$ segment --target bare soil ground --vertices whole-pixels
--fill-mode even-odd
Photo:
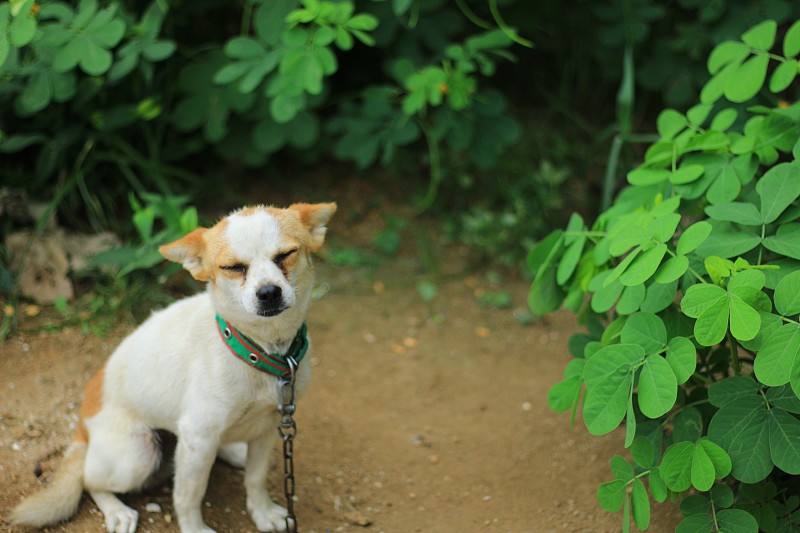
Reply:
[[[361,531],[388,532],[619,532],[620,517],[600,510],[595,497],[598,484],[611,478],[607,459],[623,450],[621,433],[591,438],[580,421],[571,428],[567,415],[551,413],[545,401],[548,388],[559,379],[568,360],[567,340],[578,327],[570,314],[562,312],[529,326],[520,325],[511,310],[477,306],[475,295],[483,290],[504,290],[512,294],[514,308],[524,308],[528,285],[514,280],[492,288],[481,273],[463,274],[465,259],[462,249],[440,250],[442,270],[435,299],[424,303],[414,285],[420,265],[405,253],[372,271],[340,267],[318,260],[317,282],[330,290],[313,305],[308,321],[315,348],[312,388],[298,404],[296,454],[297,511],[301,532]],[[105,339],[83,334],[76,329],[18,334],[0,346],[0,532],[18,531],[4,522],[16,501],[34,490],[53,472],[75,425],[84,384],[134,324],[126,324]],[[212,473],[204,511],[207,523],[221,532],[255,532],[245,510],[242,472],[219,462]],[[140,512],[140,531],[157,533],[177,531],[168,485],[142,494],[126,496],[125,501]],[[102,518],[86,495],[75,518],[48,531],[77,533],[103,531]],[[676,523],[676,510],[667,505],[657,507],[650,531],[672,531]],[[346,219],[331,225],[338,244],[351,245]],[[276,501],[283,502],[280,471],[271,475],[270,489]],[[158,503],[162,512],[146,512],[147,503]],[[38,480],[33,470],[39,462],[44,473]]]

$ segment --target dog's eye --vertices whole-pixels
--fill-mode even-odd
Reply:
[[[279,265],[284,262],[284,261],[298,251],[296,250],[298,249],[293,249],[279,254],[274,257],[273,260],[275,264]]]
[[[224,270],[241,274],[246,274],[247,270],[247,265],[240,263],[230,265],[226,265],[219,267]]]

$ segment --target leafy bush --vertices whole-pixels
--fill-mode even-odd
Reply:
[[[528,301],[535,314],[546,314],[563,305],[584,316],[589,330],[570,339],[571,360],[561,381],[551,388],[547,401],[555,411],[580,411],[590,434],[607,434],[625,422],[625,445],[634,463],[617,455],[610,461],[614,479],[600,486],[597,496],[604,510],[623,511],[623,531],[628,531],[631,516],[638,529],[646,529],[651,519],[648,492],[657,503],[672,497],[682,497],[680,532],[723,531],[797,531],[800,527],[800,495],[796,476],[800,470],[800,242],[800,102],[778,101],[777,106],[739,106],[766,92],[779,93],[791,86],[799,71],[800,22],[793,24],[777,42],[777,24],[769,19],[745,32],[739,41],[722,41],[710,54],[707,66],[712,76],[701,91],[701,103],[682,113],[668,108],[657,117],[659,140],[647,150],[642,165],[627,175],[629,185],[589,228],[579,215],[573,215],[565,230],[556,230],[534,247],[527,261],[535,276]]]
[[[482,86],[482,79],[494,75],[496,61],[512,58],[507,49],[520,37],[496,15],[501,27],[486,23],[486,28],[471,25],[466,15],[475,16],[467,2],[370,2],[357,5],[354,0],[249,0],[234,8],[226,1],[175,4],[154,1],[139,7],[131,2],[82,0],[75,4],[16,0],[0,3],[0,147],[8,183],[44,196],[58,186],[70,188],[60,208],[76,213],[71,222],[80,223],[87,213],[94,228],[111,226],[127,192],[169,195],[180,189],[213,183],[208,172],[209,155],[262,167],[270,156],[285,149],[311,156],[330,148],[336,158],[355,161],[362,168],[379,160],[388,165],[400,147],[424,140],[431,146],[431,165],[438,165],[439,150],[459,151],[481,168],[492,167],[503,147],[515,139],[519,128],[506,114],[505,97]]]

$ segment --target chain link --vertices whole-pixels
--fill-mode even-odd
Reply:
[[[298,533],[297,521],[294,511],[295,484],[293,463],[294,453],[293,445],[297,432],[296,424],[293,417],[295,410],[295,378],[298,362],[291,356],[287,356],[286,360],[290,371],[278,381],[278,410],[281,417],[278,428],[283,444],[284,474],[284,490],[286,501],[287,514],[285,521],[287,533]]]

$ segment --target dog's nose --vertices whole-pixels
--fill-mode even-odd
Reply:
[[[282,291],[280,287],[274,284],[270,284],[259,288],[256,293],[256,296],[259,301],[264,304],[275,304],[279,302],[282,296]]]

